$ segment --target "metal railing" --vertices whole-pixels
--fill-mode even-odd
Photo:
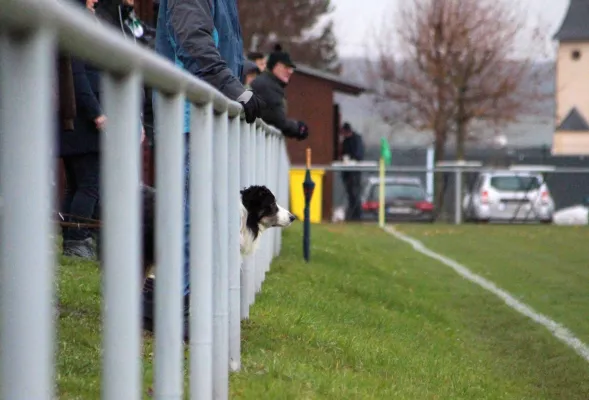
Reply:
[[[572,206],[589,204],[589,191],[584,191],[589,182],[589,167],[560,167],[549,165],[537,165],[515,164],[505,166],[483,165],[479,162],[443,162],[432,168],[417,166],[387,166],[385,170],[386,176],[398,176],[418,178],[422,184],[431,176],[432,184],[434,175],[438,174],[442,179],[442,205],[438,204],[434,192],[426,194],[426,198],[434,203],[436,221],[453,223],[457,225],[467,222],[484,222],[495,221],[504,223],[541,222],[550,223],[555,213]],[[550,211],[539,213],[537,202],[544,203],[541,197],[543,191],[539,191],[537,187],[526,187],[525,184],[509,198],[510,194],[500,194],[501,200],[495,199],[497,209],[487,218],[488,210],[478,216],[478,195],[481,191],[476,188],[477,178],[480,174],[496,172],[505,175],[507,171],[515,176],[530,174],[534,176],[540,175],[551,200],[545,203],[554,203],[544,207]],[[363,177],[362,187],[360,194],[364,194],[368,177],[378,178],[379,168],[377,162],[366,161],[362,165],[335,163],[328,165],[311,165],[312,169],[335,172],[335,180],[341,180],[339,173],[346,171],[362,173]],[[340,209],[342,204],[347,204],[347,196],[342,189],[335,196],[334,204]],[[421,221],[412,213],[396,219],[392,218],[390,222],[401,221]],[[375,211],[370,211],[364,220],[376,222]],[[291,168],[296,169],[305,168],[301,165],[292,165]],[[578,195],[569,194],[574,189]],[[530,180],[528,184],[534,184],[536,180]]]
[[[239,249],[239,189],[252,184],[266,184],[275,194],[280,204],[287,204],[289,163],[281,133],[259,120],[250,125],[240,118],[242,107],[208,85],[151,52],[123,39],[112,29],[95,23],[84,10],[55,0],[0,0],[0,194],[4,200],[0,232],[0,368],[0,398],[14,400],[54,399],[54,291],[55,253],[51,175],[54,170],[54,101],[52,91],[56,50],[66,51],[103,70],[102,104],[110,121],[102,137],[101,182],[103,257],[103,360],[102,399],[139,399],[142,394],[140,300],[140,147],[138,141],[140,89],[144,83],[158,91],[154,107],[157,128],[156,165],[157,202],[156,215],[157,266],[155,346],[155,398],[183,399],[182,298],[184,146],[182,119],[185,98],[191,101],[190,169],[191,234],[190,399],[228,399],[228,374],[240,369],[240,320],[247,317],[273,257],[279,253],[281,244],[280,229],[263,234],[258,252],[241,263]]]

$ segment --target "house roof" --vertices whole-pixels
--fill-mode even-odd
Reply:
[[[589,125],[585,119],[577,109],[573,108],[557,128],[558,131],[589,131]]]
[[[329,73],[316,69],[303,65],[298,64],[294,73],[298,73],[309,76],[328,81],[333,84],[334,90],[342,93],[349,94],[357,96],[367,90],[366,88],[362,86],[352,82],[346,80],[337,75]]]
[[[556,33],[553,38],[559,41],[589,41],[589,0],[570,0],[569,8],[563,21],[559,29]]]

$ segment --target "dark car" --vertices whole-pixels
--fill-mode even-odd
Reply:
[[[385,178],[384,184],[385,212],[385,220],[390,221],[425,222],[434,222],[434,207],[432,203],[428,201],[428,197],[420,179],[415,177],[392,177],[390,176]],[[362,202],[363,219],[368,220],[373,220],[378,219],[379,205],[379,191],[380,179],[377,177],[372,177],[367,180],[363,191]]]

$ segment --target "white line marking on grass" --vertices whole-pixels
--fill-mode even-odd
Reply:
[[[416,251],[440,262],[451,268],[462,277],[480,286],[500,298],[511,308],[523,315],[528,317],[537,323],[543,326],[551,332],[553,336],[571,348],[584,359],[589,363],[589,347],[574,335],[570,330],[546,316],[533,310],[531,307],[519,301],[506,291],[500,288],[494,283],[474,273],[464,266],[453,260],[446,257],[427,248],[423,243],[404,234],[394,229],[393,227],[385,226],[384,230],[400,240],[410,244]]]

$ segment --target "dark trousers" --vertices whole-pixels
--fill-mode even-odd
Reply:
[[[65,196],[62,206],[62,212],[67,215],[66,221],[73,222],[88,223],[87,219],[95,218],[98,210],[97,206],[99,199],[100,162],[98,153],[91,153],[80,155],[63,157],[66,180]],[[86,239],[92,235],[91,229],[81,227],[77,228],[70,227],[63,230],[63,234],[64,240],[82,240]]]
[[[342,174],[344,184],[347,195],[348,202],[348,206],[346,214],[346,220],[357,220],[361,219],[361,206],[360,202],[361,180],[361,172],[347,172]]]

